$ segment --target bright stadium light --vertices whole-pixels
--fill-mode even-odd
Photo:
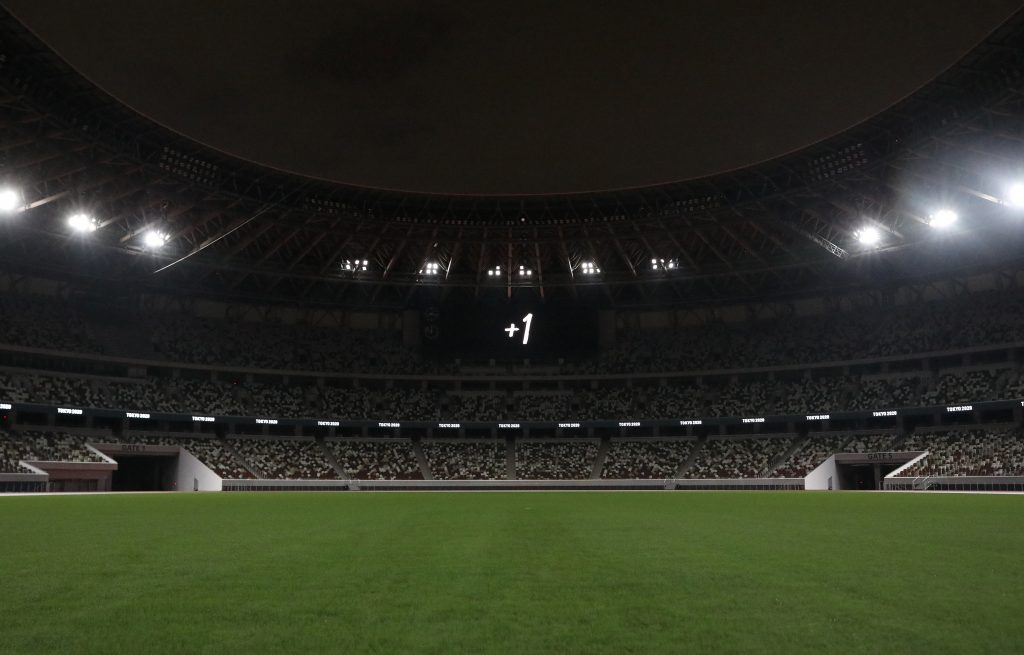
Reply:
[[[156,230],[150,230],[143,234],[143,243],[147,248],[154,249],[159,249],[167,242],[168,238],[167,234]]]
[[[69,216],[67,220],[68,225],[73,231],[83,233],[89,233],[95,231],[99,226],[98,221],[87,214],[81,213],[76,213]]]
[[[1003,202],[1007,205],[1016,208],[1024,208],[1024,184],[1019,183],[1011,186],[1007,192],[1007,196]]]
[[[588,262],[581,263],[581,268],[582,274],[587,275],[593,275],[598,274],[602,271],[592,262]]]
[[[5,188],[0,191],[0,212],[7,213],[13,212],[23,208],[23,203],[21,195],[18,191],[12,188]]]
[[[438,274],[440,267],[437,262],[427,262],[424,266],[420,271],[420,274],[425,275],[429,275],[433,276]]]
[[[881,233],[876,227],[868,225],[864,227],[855,233],[858,242],[865,246],[876,246],[881,240]]]
[[[941,209],[929,217],[929,225],[934,228],[939,229],[944,229],[953,225],[958,219],[958,214],[954,211],[950,209]]]
[[[524,265],[520,265],[519,268],[518,273],[520,277],[532,277],[532,269],[527,269]]]
[[[673,270],[677,268],[679,262],[675,259],[653,258],[651,260],[651,269],[654,271],[662,270],[663,271]]]
[[[488,270],[488,276],[493,277],[501,277],[501,265],[497,265],[492,268]]]
[[[368,260],[349,260],[347,259],[342,262],[341,266],[342,270],[349,272],[368,271]]]

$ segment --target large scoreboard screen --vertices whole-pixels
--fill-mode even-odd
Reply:
[[[598,311],[577,307],[568,308],[537,303],[529,304],[474,305],[468,307],[444,306],[427,310],[423,313],[424,345],[427,352],[440,356],[472,357],[478,359],[521,360],[526,358],[538,360],[575,359],[596,352],[598,340]]]

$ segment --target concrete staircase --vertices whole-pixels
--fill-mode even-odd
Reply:
[[[809,439],[808,435],[803,437],[797,437],[787,450],[780,456],[770,463],[765,470],[761,472],[761,477],[773,477],[774,471],[787,461],[803,447]]]
[[[219,438],[220,443],[230,452],[236,461],[258,479],[266,479],[266,474],[255,466],[241,455],[235,448],[229,439],[225,438]]]
[[[600,479],[603,468],[610,446],[610,440],[607,438],[601,438],[600,446],[595,458],[591,472],[590,479]]]
[[[853,442],[856,437],[853,435],[847,435],[845,439],[841,443],[833,454],[839,453],[846,452],[847,447]]]
[[[901,431],[896,438],[889,447],[889,451],[899,451],[903,448],[903,444],[908,440],[911,435],[910,432]]]
[[[316,441],[325,459],[329,462],[336,473],[339,479],[350,480],[351,478],[337,460],[333,452],[323,440],[319,438]]]
[[[506,479],[511,480],[516,480],[516,466],[515,443],[513,438],[506,438]]]
[[[682,463],[681,463],[674,476],[676,478],[681,478],[691,469],[707,441],[707,437],[700,437],[686,460]]]
[[[434,479],[430,470],[429,464],[425,455],[422,449],[419,441],[412,441],[411,444],[416,458],[419,464],[421,472],[424,480],[432,480]]]

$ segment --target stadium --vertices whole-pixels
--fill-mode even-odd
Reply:
[[[0,9],[0,509],[1,652],[429,652],[809,652],[832,648],[903,652],[1021,652],[1024,648],[1024,507],[1024,13],[1017,11],[939,76],[872,117],[804,148],[726,172],[671,183],[589,192],[518,194],[444,194],[345,184],[258,164],[196,141],[136,111],[90,81],[15,16]]]

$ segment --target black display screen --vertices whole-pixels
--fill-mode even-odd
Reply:
[[[444,356],[471,357],[477,359],[555,361],[560,358],[571,360],[594,353],[597,349],[598,311],[574,306],[558,306],[535,303],[529,304],[475,305],[467,307],[452,306],[433,308],[423,314],[424,346],[428,354]]]

